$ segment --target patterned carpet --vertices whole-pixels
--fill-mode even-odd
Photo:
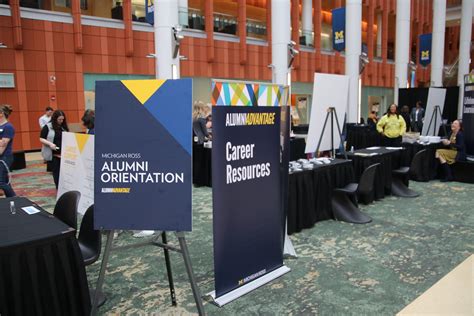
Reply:
[[[392,315],[400,310],[474,252],[474,219],[472,203],[474,194],[474,185],[458,183],[443,183],[433,181],[428,183],[411,183],[412,188],[423,194],[417,199],[403,199],[391,197],[361,208],[374,219],[370,224],[356,225],[333,221],[318,222],[313,228],[291,236],[299,258],[284,261],[293,271],[222,308],[205,302],[206,312],[210,315]],[[105,305],[99,309],[100,314],[127,314],[186,315],[197,312],[181,256],[175,252],[171,254],[178,303],[178,307],[171,307],[163,255],[160,248],[149,246],[112,253],[104,287],[108,299]],[[186,235],[198,283],[203,294],[213,291],[212,204],[211,188],[194,188],[193,193],[194,219],[193,233]],[[49,210],[53,208],[55,191],[51,175],[46,173],[44,165],[37,162],[28,163],[28,168],[14,173],[13,185],[18,194],[26,196]],[[99,268],[98,262],[87,268],[89,281],[94,285]],[[116,240],[117,245],[136,241],[129,232],[123,232]],[[176,238],[170,233],[169,239],[176,243]]]

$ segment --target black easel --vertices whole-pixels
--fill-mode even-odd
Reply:
[[[427,137],[430,131],[431,125],[434,119],[434,123],[433,136],[438,136],[436,135],[440,132],[436,130],[437,126],[438,116],[439,114],[439,119],[442,123],[442,114],[439,105],[435,105],[431,116],[429,126],[428,124],[427,135],[426,135]],[[441,123],[442,126],[444,131],[445,136],[448,136],[447,132],[446,127],[445,125]]]
[[[92,303],[92,308],[91,315],[95,316],[97,312],[97,305],[104,281],[109,258],[111,250],[120,250],[150,245],[158,246],[164,249],[165,261],[169,283],[172,306],[177,306],[176,298],[169,254],[169,250],[171,250],[182,254],[195,301],[199,315],[206,315],[204,309],[200,292],[193,271],[185,237],[183,232],[175,232],[179,242],[179,248],[167,243],[166,231],[165,233],[164,231],[151,239],[140,243],[135,243],[117,247],[113,247],[112,245],[114,237],[114,230],[107,231],[107,240],[101,264],[100,272],[98,278],[94,297]],[[161,234],[162,242],[158,241]]]
[[[315,154],[317,157],[322,140],[326,127],[329,117],[331,117],[331,149],[332,157],[335,157],[334,138],[334,119],[335,119],[341,144],[343,145],[342,133],[337,116],[336,110],[334,107],[330,107],[327,109],[327,113],[323,127],[318,143]],[[342,146],[342,149],[345,159],[348,159],[344,146]]]

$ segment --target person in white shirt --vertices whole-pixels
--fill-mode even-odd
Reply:
[[[39,123],[41,130],[48,122],[49,124],[52,115],[54,111],[54,109],[53,108],[48,106],[45,110],[45,114],[40,117],[39,119]]]

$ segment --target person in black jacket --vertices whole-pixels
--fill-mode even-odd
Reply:
[[[195,140],[198,144],[202,144],[207,141],[211,138],[210,134],[208,132],[206,124],[207,124],[207,118],[210,113],[210,108],[202,102],[196,102],[193,107],[193,135]]]
[[[453,164],[457,161],[466,161],[466,149],[462,125],[462,122],[459,120],[454,120],[451,125],[451,134],[449,140],[444,138],[443,143],[448,148],[436,150],[435,156],[440,162],[442,166],[444,173],[444,178],[440,181],[444,182],[454,180],[449,165]]]
[[[401,115],[405,121],[406,125],[406,132],[409,132],[411,124],[411,122],[409,108],[407,105],[404,105],[401,110]]]

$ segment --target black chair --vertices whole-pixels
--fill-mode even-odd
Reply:
[[[392,171],[393,178],[392,179],[391,191],[392,195],[400,197],[406,197],[411,198],[418,197],[420,194],[408,188],[410,176],[416,174],[419,167],[422,163],[423,158],[427,151],[428,150],[424,149],[416,153],[411,162],[410,167],[406,166],[401,167]]]
[[[83,257],[84,265],[87,266],[92,264],[96,262],[100,256],[101,250],[101,234],[100,230],[95,230],[93,222],[94,218],[94,205],[91,205],[86,211],[82,220],[78,237],[78,244],[81,251]],[[100,291],[98,301],[98,306],[101,306],[105,303],[106,299],[105,295]],[[90,290],[91,301],[92,303],[95,295],[95,290]]]
[[[54,210],[53,215],[59,219],[69,226],[77,230],[77,210],[79,201],[81,194],[77,191],[70,191],[63,194],[57,201]]]
[[[362,224],[368,223],[373,220],[358,209],[358,195],[366,195],[373,191],[375,173],[380,164],[381,163],[376,163],[365,169],[361,177],[359,184],[355,183],[351,183],[342,188],[338,188],[334,189],[331,202],[335,219],[351,223]]]

